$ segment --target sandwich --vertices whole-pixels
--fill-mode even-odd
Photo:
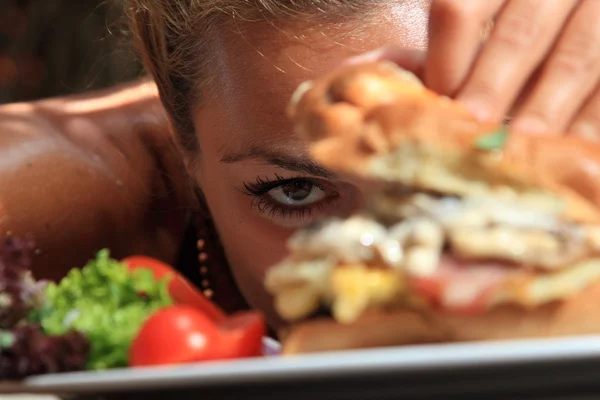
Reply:
[[[477,121],[460,103],[428,90],[415,76],[388,62],[344,66],[318,80],[300,85],[287,110],[298,135],[308,140],[312,159],[363,189],[366,205],[351,215],[326,217],[295,233],[288,242],[289,256],[270,269],[265,280],[266,289],[273,295],[276,311],[291,324],[282,334],[284,354],[291,354],[398,345],[565,336],[600,333],[600,146],[566,135],[539,136],[511,130],[509,126]]]

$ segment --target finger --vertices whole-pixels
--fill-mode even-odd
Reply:
[[[499,15],[489,39],[483,47],[472,72],[458,97],[469,109],[482,119],[498,120],[505,114],[552,47],[576,5],[578,0],[512,0]]]
[[[400,67],[411,72],[416,73],[421,71],[425,62],[426,52],[420,50],[405,48],[399,45],[389,45],[370,52],[365,53],[346,59],[341,65],[348,65],[366,63],[381,61],[390,61],[395,63]]]
[[[600,141],[600,85],[598,85],[589,100],[579,113],[573,120],[570,129],[568,130],[571,134],[579,136],[588,140]]]
[[[498,13],[506,0],[432,0],[430,13],[428,53],[424,75],[426,85],[433,90],[444,95],[453,96],[457,91],[468,74],[480,47],[483,37],[482,33],[491,19]]]
[[[517,114],[514,123],[515,129],[537,133],[565,131],[569,122],[590,96],[600,79],[600,0],[584,0],[569,22],[543,69],[537,86]]]

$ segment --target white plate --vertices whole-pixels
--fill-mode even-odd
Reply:
[[[594,382],[600,383],[600,335],[557,339],[508,341],[501,342],[412,346],[285,357],[269,357],[236,361],[203,363],[170,367],[114,370],[103,372],[84,372],[33,377],[19,384],[0,384],[0,392],[59,393],[75,394],[79,393],[172,390],[196,388],[204,390],[227,386],[246,385],[250,387],[277,385],[291,385],[311,381],[327,385],[327,381],[346,378],[359,379],[381,376],[394,376],[401,380],[403,376],[413,377],[406,382],[411,384],[431,376],[431,385],[449,374],[451,380],[462,380],[463,385],[470,380],[481,382],[481,371],[487,371],[492,375],[508,369],[513,373],[522,369],[522,373],[517,375],[521,381],[510,378],[516,384],[533,384],[534,378],[532,374],[544,374],[543,368],[562,368],[565,373],[544,377],[537,385],[544,386],[547,380],[548,390],[560,380],[572,375],[581,380],[582,373],[576,371],[577,363],[589,363],[598,363],[594,369]],[[535,364],[540,371],[532,372],[527,367]]]

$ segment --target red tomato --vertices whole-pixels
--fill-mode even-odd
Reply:
[[[143,325],[133,342],[130,352],[130,366],[136,367],[158,365],[177,364],[213,360],[251,357],[262,355],[262,339],[266,330],[264,318],[258,312],[245,312],[224,320],[217,324],[214,320],[209,319],[199,310],[193,307],[177,305],[160,310],[151,316]]]
[[[158,311],[148,318],[133,341],[130,351],[130,365],[136,367],[183,363],[195,361],[208,360],[214,358],[213,351],[219,347],[219,332],[214,322],[195,308],[179,305],[166,308]]]
[[[209,300],[184,277],[169,265],[153,258],[142,256],[132,256],[121,260],[132,270],[142,268],[152,270],[156,279],[161,279],[167,276],[171,276],[168,287],[171,296],[176,304],[187,305],[199,309],[208,317],[216,321],[224,320],[226,317],[225,313]]]
[[[266,324],[263,315],[254,311],[236,314],[218,324],[221,336],[221,345],[219,349],[219,357],[224,359],[237,358],[253,357],[262,355],[262,340],[266,333]]]
[[[411,289],[427,302],[433,305],[438,305],[442,294],[443,288],[442,283],[438,280],[433,279],[429,278],[415,278],[410,281],[411,285]]]
[[[441,305],[442,296],[447,282],[440,278],[414,278],[411,282],[412,290],[420,296],[424,300],[433,307],[442,309],[447,312],[460,314],[471,315],[483,312],[485,311],[488,298],[492,288],[487,289],[482,291],[480,295],[475,298],[472,302],[461,306],[456,306],[450,307]]]

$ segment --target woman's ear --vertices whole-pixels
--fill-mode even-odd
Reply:
[[[191,178],[197,175],[197,171],[199,162],[199,154],[192,154],[192,152],[184,150],[180,150],[182,153],[182,158],[185,169],[187,173]]]
[[[196,160],[198,156],[198,152],[189,149],[190,146],[186,146],[182,141],[181,136],[176,130],[170,118],[169,119],[169,128],[168,128],[170,140],[172,144],[176,149],[180,156],[180,159],[187,173],[190,177],[195,175],[194,170],[197,163]]]
[[[182,163],[184,168],[187,181],[187,187],[186,187],[189,200],[192,208],[197,211],[206,208],[205,204],[204,195],[200,187],[197,179],[196,179],[199,166],[199,153],[184,149],[175,136],[173,139],[176,144],[177,149],[181,156]]]

